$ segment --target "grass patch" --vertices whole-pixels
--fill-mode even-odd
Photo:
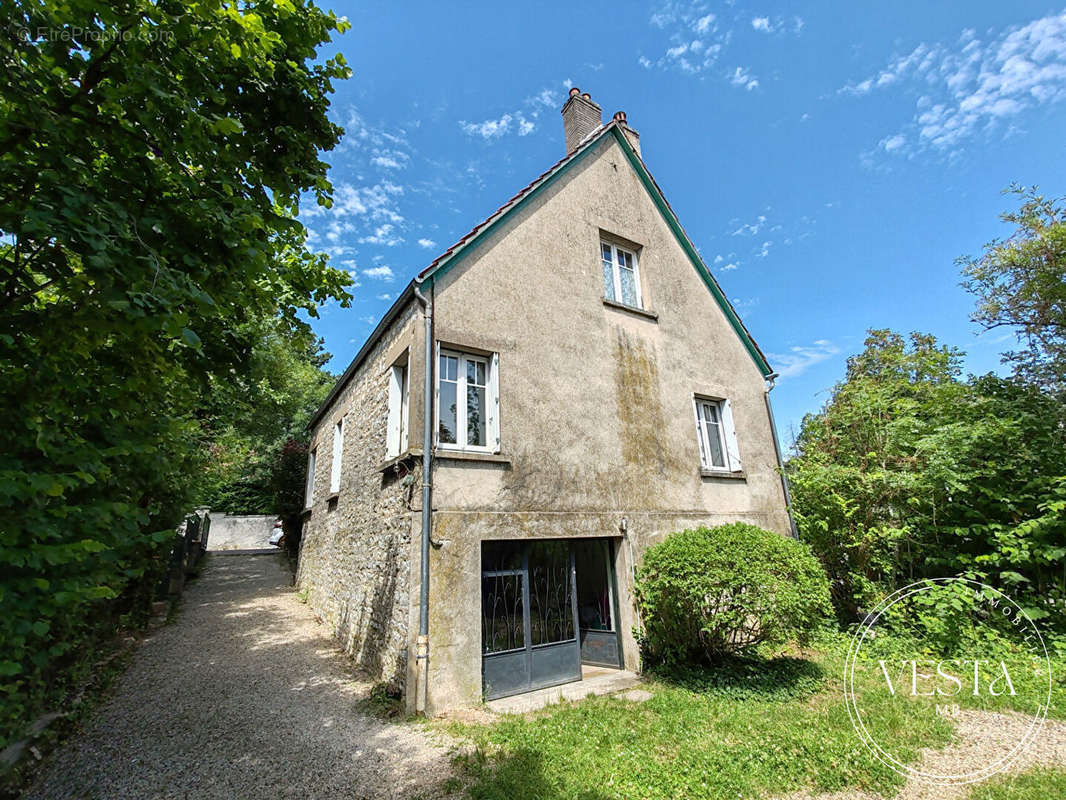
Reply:
[[[967,800],[1047,800],[1066,797],[1066,770],[1062,769],[1040,768],[1017,775],[999,777],[976,786],[969,794]]]
[[[816,792],[859,790],[892,796],[903,783],[904,778],[872,757],[855,732],[843,698],[843,676],[850,637],[832,633],[819,640],[817,650],[758,660],[736,660],[715,669],[691,668],[655,672],[645,677],[653,697],[642,704],[611,697],[590,697],[579,703],[563,703],[526,716],[506,716],[491,726],[454,722],[442,726],[466,744],[454,761],[469,796],[478,800],[508,800],[517,796],[534,800],[612,800],[616,798],[755,798],[781,795],[804,788]],[[864,720],[875,739],[904,763],[915,763],[922,747],[949,745],[955,732],[952,721],[935,713],[928,698],[914,698],[889,694],[879,673],[856,674]],[[1064,797],[1062,772],[1043,772],[983,786],[976,791],[1024,793],[1020,794],[973,794],[973,800]],[[955,698],[961,708],[1031,711],[1032,697],[971,697],[964,693]],[[1066,717],[1066,684],[1060,679],[1066,662],[1061,655],[1053,661],[1054,687],[1050,717]],[[902,643],[899,655],[910,657]]]
[[[469,796],[483,800],[514,798],[602,800],[609,798],[748,798],[808,788],[821,792],[852,788],[891,793],[904,779],[871,757],[853,731],[841,691],[843,656],[823,653],[811,658],[784,657],[763,661],[736,661],[715,670],[691,669],[653,675],[647,686],[654,696],[640,705],[611,697],[589,698],[577,704],[563,704],[528,717],[510,716],[487,728],[453,723],[449,729],[473,744],[473,751],[457,758],[456,767],[467,777]],[[953,732],[950,723],[934,715],[917,722],[895,703],[884,703],[869,720],[879,741],[892,742],[895,752],[913,760],[922,746],[949,743]]]

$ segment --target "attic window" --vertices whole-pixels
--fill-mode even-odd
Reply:
[[[642,308],[638,261],[635,253],[610,242],[601,241],[601,260],[605,299],[635,308]]]

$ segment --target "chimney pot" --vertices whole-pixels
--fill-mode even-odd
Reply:
[[[614,114],[614,119],[620,123],[626,123],[626,113],[623,111],[619,111]]]
[[[563,118],[566,149],[567,154],[572,153],[586,137],[603,125],[601,107],[592,101],[589,93],[581,93],[577,86],[570,89],[568,98],[561,111]]]

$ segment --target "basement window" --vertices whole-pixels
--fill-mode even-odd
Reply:
[[[704,398],[696,396],[694,400],[695,419],[700,449],[701,467],[706,470],[726,472],[741,471],[742,467],[736,437],[731,404],[728,399],[718,399]]]
[[[498,453],[500,448],[499,419],[498,355],[477,355],[438,348],[438,361],[436,395],[436,415],[437,421],[436,442],[439,448],[457,450]]]
[[[636,254],[632,251],[607,241],[601,241],[601,262],[605,299],[638,309],[642,308],[641,293],[638,262]]]

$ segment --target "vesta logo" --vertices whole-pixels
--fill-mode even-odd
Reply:
[[[997,662],[984,659],[912,660],[902,659],[894,680],[890,672],[890,662],[878,660],[885,681],[891,694],[895,696],[901,682],[912,697],[954,697],[966,691],[977,697],[984,691],[988,695],[999,696],[1005,693],[1013,697],[1017,694],[1006,663],[1001,660]]]
[[[929,579],[906,586],[885,597],[863,620],[852,636],[844,672],[844,697],[858,739],[878,761],[910,779],[940,785],[958,785],[977,782],[1008,769],[1039,735],[1050,704],[1053,681],[1052,664],[1039,628],[1015,601],[998,589],[967,577]],[[978,750],[945,746],[955,728],[984,723]],[[995,724],[988,724],[988,714],[1002,714]]]

